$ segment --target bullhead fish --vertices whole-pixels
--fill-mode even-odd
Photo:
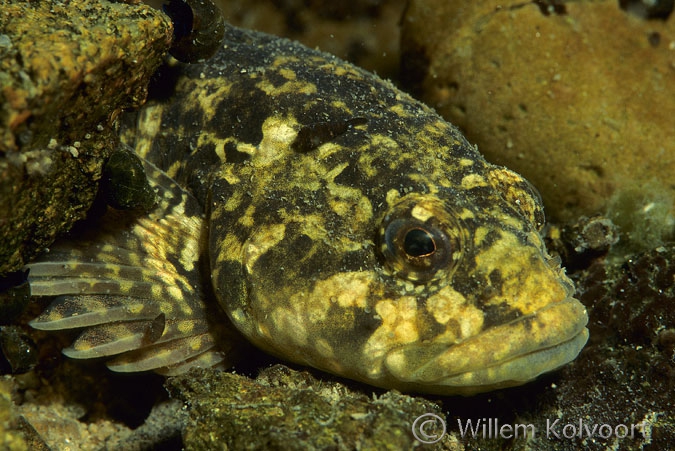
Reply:
[[[119,152],[114,159],[130,162],[149,189],[131,189],[132,193],[153,195],[151,207],[140,213],[109,208],[94,228],[56,244],[50,253],[29,265],[31,295],[56,297],[47,309],[30,324],[39,330],[84,329],[64,354],[79,359],[109,357],[108,368],[121,372],[154,371],[167,375],[181,374],[194,367],[228,367],[242,339],[275,356],[379,387],[437,394],[470,394],[521,384],[574,360],[588,339],[586,308],[573,297],[574,287],[558,260],[548,254],[540,233],[545,221],[539,193],[522,177],[509,169],[488,163],[458,130],[426,106],[376,76],[335,57],[281,38],[228,26],[216,56],[200,64],[168,64],[161,70],[148,103],[120,121],[120,137],[133,153]]]

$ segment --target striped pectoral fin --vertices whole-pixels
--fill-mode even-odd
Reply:
[[[145,164],[151,184],[158,192],[159,201],[154,210],[146,214],[129,216],[111,209],[83,235],[55,244],[50,253],[28,265],[28,279],[33,296],[57,296],[44,312],[30,323],[35,328],[45,330],[85,328],[72,346],[63,350],[64,354],[74,358],[115,357],[108,365],[112,370],[128,372],[152,370],[165,374],[178,374],[192,367],[222,365],[224,358],[212,335],[212,326],[222,320],[207,309],[199,261],[203,248],[204,221],[201,215],[201,208],[195,199],[154,166]]]

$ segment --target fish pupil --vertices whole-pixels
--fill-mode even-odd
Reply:
[[[408,231],[404,237],[403,248],[407,255],[414,257],[422,257],[432,255],[436,250],[436,244],[432,236],[425,230],[419,228],[415,228]]]

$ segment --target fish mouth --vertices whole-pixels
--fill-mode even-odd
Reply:
[[[532,314],[521,317],[511,322],[491,328],[475,336],[456,344],[412,344],[389,352],[385,359],[385,366],[393,377],[398,380],[401,388],[436,394],[460,394],[469,395],[495,389],[523,384],[546,372],[554,370],[575,359],[587,341],[589,333],[586,327],[588,316],[585,307],[575,298],[569,297],[561,301],[553,303]]]

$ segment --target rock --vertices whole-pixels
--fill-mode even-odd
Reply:
[[[646,444],[656,449],[667,449],[675,442],[675,401],[672,396],[664,395],[675,390],[675,293],[675,245],[657,248],[631,258],[623,264],[616,265],[598,261],[575,276],[579,299],[588,307],[590,338],[585,350],[570,371],[570,378],[575,384],[566,384],[560,391],[560,406],[569,418],[592,418],[595,422],[611,424],[645,422],[645,437],[625,438],[619,448],[630,450],[646,449]]]
[[[584,1],[576,2],[546,1],[428,1],[412,0],[403,21],[402,40],[403,78],[407,87],[462,129],[489,161],[505,165],[523,175],[540,190],[550,218],[569,222],[582,215],[608,214],[616,224],[622,223],[611,210],[617,198],[622,205],[626,193],[638,190],[644,197],[628,196],[639,201],[623,220],[627,223],[655,204],[667,213],[650,218],[652,228],[658,230],[660,242],[673,236],[675,145],[672,135],[675,124],[675,13],[660,19],[646,20],[621,9],[618,1]]]
[[[416,398],[392,391],[371,397],[357,390],[353,390],[341,383],[326,379],[318,380],[306,371],[294,371],[283,365],[276,365],[262,371],[255,382],[243,376],[210,370],[199,370],[167,381],[167,387],[172,396],[182,400],[188,412],[189,418],[184,435],[184,444],[187,449],[282,449],[293,450],[318,449],[411,449],[416,443],[411,426],[414,419],[426,413],[443,416],[439,406],[422,398]],[[436,445],[451,450],[463,449],[453,434],[448,434]]]
[[[11,380],[4,378],[0,378],[0,448],[10,451],[23,451],[28,450],[28,446],[22,434],[17,430],[19,420],[12,409],[12,385]]]
[[[116,146],[118,140],[112,129],[113,122],[122,109],[140,105],[145,98],[147,82],[169,48],[172,30],[168,17],[145,5],[128,5],[100,0],[85,0],[66,4],[55,1],[33,2],[15,2],[0,0],[0,151],[0,275],[19,268],[32,257],[46,249],[58,234],[69,229],[75,221],[84,217],[95,196],[104,161]]]

